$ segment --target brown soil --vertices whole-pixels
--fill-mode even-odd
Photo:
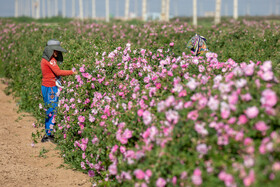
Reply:
[[[33,148],[32,143],[31,133],[36,131],[36,129],[32,127],[32,123],[36,120],[29,114],[25,114],[24,118],[22,113],[17,113],[17,108],[16,103],[12,96],[5,95],[4,90],[6,86],[0,79],[0,159],[0,186],[11,187],[21,187],[25,186],[32,187],[42,187],[46,186],[59,187],[64,187],[78,186],[89,187],[91,184],[87,175],[71,169],[67,169],[67,165],[63,164],[63,158],[60,157],[59,152],[56,148],[55,144],[49,142],[45,143],[38,142]],[[47,150],[48,152],[40,155],[43,149]]]

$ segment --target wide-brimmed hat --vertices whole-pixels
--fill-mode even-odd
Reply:
[[[50,46],[51,49],[62,52],[66,52],[68,51],[60,46],[60,41],[53,39],[52,39],[47,42],[47,46]]]
[[[60,46],[60,41],[53,39],[52,39],[48,41],[43,52],[43,56],[42,57],[48,61],[50,61],[50,60],[53,55],[54,51],[58,51],[58,54],[56,58],[57,61],[62,63],[63,61],[63,57],[62,53],[65,52],[67,52],[67,50],[66,50]]]

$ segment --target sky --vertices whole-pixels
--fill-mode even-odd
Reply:
[[[238,0],[238,12],[240,16],[245,15],[257,16],[278,15],[280,14],[280,0]],[[192,16],[192,4],[193,0],[170,0],[170,16]],[[208,13],[215,12],[215,0],[197,0],[197,6],[198,16],[203,16]],[[15,14],[14,8],[15,0],[0,0],[0,17],[13,17]],[[125,0],[109,0],[110,4],[110,16],[124,16]],[[147,0],[147,14],[159,14],[161,10],[161,0]],[[233,0],[222,0],[221,15],[224,16],[233,16]],[[130,0],[130,10],[129,8],[130,15],[134,15],[141,16],[142,9],[141,5],[143,0]],[[96,4],[96,17],[105,17],[105,0],[95,0]],[[84,10],[84,17],[91,17],[91,0],[83,0],[84,4],[83,6]],[[71,18],[72,14],[72,0],[66,0],[66,16]],[[28,4],[33,0],[19,0],[20,7],[28,8]],[[50,1],[53,13],[54,15],[54,4],[55,0],[47,0],[41,0],[41,8],[43,1],[45,2],[45,7],[47,7],[47,1]],[[58,11],[61,16],[62,13],[62,0],[58,0]],[[78,8],[79,0],[75,0],[76,6],[76,16],[78,16],[79,12]],[[43,13],[41,9],[41,16]],[[26,12],[24,13],[30,15]]]

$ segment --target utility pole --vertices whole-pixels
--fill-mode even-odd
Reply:
[[[92,0],[92,18],[95,19],[96,17],[96,9],[95,0]]]
[[[165,21],[166,19],[166,0],[161,0],[161,21]]]
[[[221,21],[221,0],[216,0],[216,6],[215,17],[215,21],[214,19],[215,24],[219,24]]]
[[[170,0],[166,0],[166,21],[169,21],[170,9]]]
[[[197,0],[193,0],[193,24],[196,28],[197,24]]]
[[[83,19],[83,1],[81,0],[79,0],[79,7],[80,15],[80,19],[84,20]]]
[[[110,16],[109,11],[109,0],[106,0],[106,22],[109,22],[110,20],[109,14]]]
[[[236,21],[238,18],[238,0],[234,0],[234,12],[233,16]]]
[[[19,4],[18,0],[15,0],[15,17],[18,17],[18,2]]]
[[[129,16],[129,0],[126,0],[125,3],[125,20],[128,20]]]
[[[66,15],[66,0],[62,0],[62,15],[65,19]]]
[[[146,13],[147,15],[147,0],[142,0],[142,20],[145,21],[146,21],[147,17]]]

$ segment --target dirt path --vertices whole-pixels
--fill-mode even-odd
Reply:
[[[12,96],[7,96],[3,91],[5,86],[0,79],[0,186],[11,187],[21,187],[25,186],[32,187],[42,187],[46,186],[57,187],[64,187],[80,186],[87,187],[91,186],[88,175],[63,167],[63,160],[55,149],[55,145],[51,143],[42,143],[40,142],[33,147],[31,145],[32,141],[31,137],[31,133],[37,131],[31,126],[35,119],[29,116],[24,117],[20,120],[16,120],[23,115],[18,113],[16,104]],[[45,157],[39,156],[43,149],[49,151],[43,155]]]

